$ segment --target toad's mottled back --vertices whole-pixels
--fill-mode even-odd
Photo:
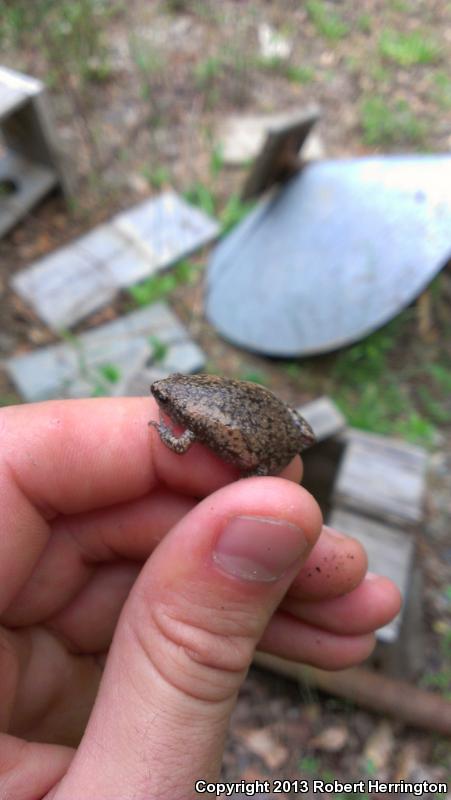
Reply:
[[[185,427],[185,432],[177,438],[163,421],[150,423],[156,428],[165,444],[176,452],[184,453],[195,440],[209,447],[222,458],[238,467],[247,475],[254,474],[263,475],[279,473],[297,453],[314,443],[315,437],[310,427],[300,414],[277,398],[271,391],[257,384],[209,375],[188,375],[173,374],[167,378],[153,383],[150,389],[161,409],[174,421]]]

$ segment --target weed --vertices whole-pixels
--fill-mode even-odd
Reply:
[[[392,30],[384,30],[379,39],[379,51],[383,57],[401,66],[407,67],[418,64],[426,64],[435,63],[440,57],[440,48],[438,44],[431,39],[426,38],[421,31],[414,31],[410,33],[405,33]]]
[[[101,377],[105,379],[108,383],[115,384],[119,381],[121,374],[119,369],[116,365],[107,363],[102,365],[97,369]]]
[[[216,56],[213,56],[197,63],[194,69],[194,75],[198,85],[202,89],[210,88],[220,74],[223,68],[223,63],[220,57]]]
[[[172,273],[165,273],[165,274],[152,276],[145,281],[134,286],[129,287],[127,291],[138,306],[147,306],[165,297],[173,291],[177,285],[177,277]]]
[[[285,363],[282,367],[285,373],[290,379],[297,380],[301,377],[302,373],[302,368],[298,362],[292,361],[294,362],[289,362]]]
[[[426,674],[421,681],[424,686],[437,688],[443,695],[445,699],[451,700],[451,627],[447,627],[441,635],[440,644],[440,650],[443,662],[443,667],[437,671]]]
[[[441,109],[451,109],[451,78],[445,72],[437,72],[434,76],[433,80],[434,82],[434,89],[432,93],[432,98]]]
[[[369,145],[424,145],[427,127],[425,121],[418,119],[405,101],[399,101],[391,108],[381,96],[367,97],[362,103],[360,111],[364,142]]]
[[[146,280],[134,286],[129,287],[127,291],[137,305],[141,307],[149,305],[171,294],[180,284],[193,283],[200,267],[189,260],[179,261],[172,271],[151,276]]]
[[[227,233],[245,217],[253,207],[254,203],[242,201],[239,195],[233,193],[229,198],[225,206],[220,213],[219,216],[222,227],[222,234]]]
[[[299,768],[302,774],[314,775],[318,773],[321,763],[319,759],[313,756],[306,756],[301,759],[299,764]]]
[[[212,153],[210,159],[210,173],[213,179],[215,179],[218,177],[224,166],[224,161],[222,149],[221,145],[217,145],[217,146],[213,148]]]
[[[387,4],[389,8],[400,13],[405,13],[409,11],[409,7],[408,3],[404,0],[386,0]]]
[[[168,345],[155,336],[149,336],[149,342],[152,348],[152,360],[158,363],[164,360],[168,352]]]
[[[268,383],[266,374],[256,370],[251,370],[249,371],[241,371],[239,375],[239,379],[250,382],[265,386]]]
[[[15,396],[11,394],[3,394],[5,395],[0,395],[0,407],[4,407],[17,404],[21,401]]]
[[[383,434],[396,434],[404,437],[411,441],[429,444],[433,441],[436,432],[433,423],[420,414],[415,407],[407,387],[400,384],[399,374],[389,367],[389,357],[396,344],[402,326],[408,318],[408,311],[381,329],[355,345],[338,354],[331,372],[334,384],[339,387],[335,394],[335,400],[352,426]]]
[[[332,41],[341,39],[346,36],[349,31],[349,27],[342,19],[336,11],[330,8],[321,0],[307,0],[306,5],[307,12],[317,31],[326,38]]]
[[[213,192],[204,184],[200,182],[195,182],[188,190],[183,193],[183,197],[190,203],[200,208],[205,213],[210,216],[214,216],[216,212],[216,201]]]
[[[162,166],[158,167],[153,170],[146,166],[142,170],[142,174],[151,186],[156,189],[160,189],[164,186],[170,184],[171,180],[171,176],[169,171],[166,167]]]
[[[287,64],[285,68],[285,74],[288,79],[289,80],[294,83],[307,84],[315,79],[315,72],[313,68],[308,66],[298,66],[290,64]]]
[[[372,19],[371,15],[367,13],[362,13],[357,19],[357,27],[359,31],[365,34],[371,33],[372,27]]]

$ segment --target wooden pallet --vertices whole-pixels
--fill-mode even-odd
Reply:
[[[377,632],[378,645],[371,661],[392,675],[413,677],[421,671],[423,659],[421,599],[421,572],[415,555],[416,533],[422,522],[427,457],[424,450],[400,440],[345,428],[344,418],[329,398],[320,399],[299,408],[318,435],[318,444],[304,454],[305,470],[304,485],[314,494],[321,506],[327,523],[359,540],[367,550],[370,571],[390,577],[398,586],[403,597],[403,607],[397,618]]]

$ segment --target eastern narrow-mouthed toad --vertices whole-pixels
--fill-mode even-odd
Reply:
[[[315,442],[315,436],[310,426],[297,411],[281,401],[269,390],[254,383],[204,374],[196,375],[174,374],[152,384],[151,391],[159,406],[172,420],[186,428],[180,436],[176,436],[160,417],[160,423],[150,422],[157,430],[161,439],[170,449],[179,454],[184,454],[195,440],[204,444],[226,461],[238,467],[245,476],[277,474],[291,461],[294,456]]]

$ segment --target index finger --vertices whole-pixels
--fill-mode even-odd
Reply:
[[[2,499],[3,529],[0,539],[0,560],[7,574],[0,584],[0,607],[29,574],[49,535],[48,521],[61,514],[74,514],[125,502],[144,496],[161,482],[173,489],[197,497],[203,497],[237,477],[237,472],[203,447],[195,445],[183,456],[175,455],[161,442],[157,433],[147,425],[149,417],[158,418],[158,408],[152,398],[97,398],[93,399],[53,401],[37,404],[4,408],[0,413],[0,495]]]

